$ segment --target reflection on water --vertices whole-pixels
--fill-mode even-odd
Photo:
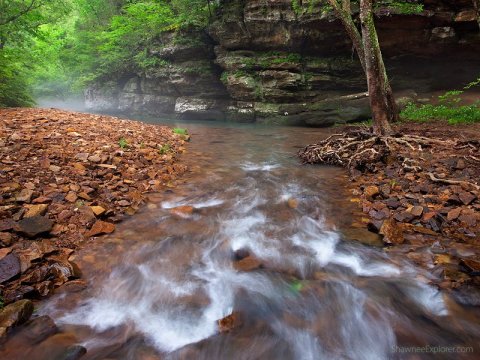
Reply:
[[[430,346],[476,346],[480,338],[480,325],[477,309],[462,308],[429,284],[429,276],[398,255],[387,255],[380,249],[349,241],[342,235],[352,222],[354,209],[347,199],[347,179],[342,170],[326,167],[306,167],[299,165],[294,155],[297,148],[327,135],[320,130],[287,128],[209,127],[198,125],[188,125],[193,138],[187,161],[191,171],[177,188],[152,196],[152,203],[139,215],[121,225],[114,235],[96,240],[78,254],[76,259],[90,285],[86,290],[70,294],[60,293],[40,305],[39,313],[53,317],[63,332],[88,349],[85,359],[308,359],[475,358],[475,354],[401,353],[403,347]],[[50,347],[28,344],[9,350],[11,358],[47,359],[46,354],[58,344],[51,340]],[[232,313],[240,314],[241,324],[228,333],[219,333],[217,321]],[[248,255],[257,261],[249,272],[238,267],[238,259]]]

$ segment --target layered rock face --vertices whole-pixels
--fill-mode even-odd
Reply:
[[[293,9],[291,0],[224,0],[215,20],[208,29],[208,35],[192,34],[192,41],[174,45],[170,39],[162,39],[154,55],[170,63],[147,74],[133,74],[113,83],[90,88],[86,93],[87,104],[90,108],[108,111],[139,112],[157,115],[172,115],[183,118],[222,119],[320,126],[369,118],[368,99],[365,95],[366,84],[361,68],[341,25],[331,13],[322,12],[320,7]],[[480,66],[475,58],[480,50],[480,32],[471,0],[451,1],[425,0],[423,12],[415,15],[399,14],[388,8],[379,10],[377,24],[380,40],[393,87],[399,98],[426,94],[458,87],[478,77]]]
[[[158,65],[144,72],[135,74],[125,74],[119,79],[98,83],[88,88],[85,92],[85,101],[87,109],[112,113],[142,114],[160,116],[203,119],[223,119],[226,108],[230,103],[230,97],[220,79],[222,71],[214,62],[213,43],[208,35],[201,33],[191,33],[186,36],[179,37],[172,34],[166,34],[148,50],[151,56],[158,59]]]

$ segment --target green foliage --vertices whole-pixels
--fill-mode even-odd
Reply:
[[[442,120],[447,121],[451,124],[468,123],[480,122],[480,99],[471,105],[462,105],[461,95],[467,90],[475,86],[480,85],[480,78],[468,84],[461,90],[451,90],[438,97],[438,104],[429,104],[417,105],[413,103],[408,104],[406,108],[401,112],[401,117],[407,120],[423,122],[434,120]]]
[[[77,200],[75,203],[75,207],[78,208],[79,208],[85,205],[85,201],[81,200]]]
[[[296,16],[302,16],[300,15],[311,13],[316,6],[320,6],[320,10],[325,13],[331,11],[331,7],[326,0],[293,0],[291,1],[292,9]]]
[[[393,13],[407,15],[418,14],[424,11],[424,5],[416,0],[380,0],[373,3],[376,10],[380,10],[384,15],[386,11]],[[306,14],[311,13],[316,6],[321,8],[319,8],[322,13],[328,13],[334,10],[327,0],[291,0],[291,6],[297,17]],[[358,6],[359,0],[351,0],[352,5]],[[335,0],[341,8],[341,0]]]
[[[118,143],[121,149],[123,149],[127,148],[129,144],[128,145],[128,141],[124,138],[123,137],[119,139]]]
[[[473,87],[480,85],[480,78],[479,78],[476,80],[471,82],[464,87],[464,90],[467,90]]]
[[[160,147],[159,152],[161,155],[165,155],[169,153],[170,151],[171,153],[171,148],[169,144],[165,144]]]
[[[450,106],[443,104],[436,105],[430,104],[426,104],[418,106],[415,104],[411,103],[401,112],[401,117],[407,120],[425,122],[435,120],[446,120],[449,124],[469,123],[480,122],[480,103],[469,105]]]
[[[221,82],[225,84],[229,83],[228,82],[228,78],[229,74],[227,71],[225,71],[221,74],[220,78]]]
[[[0,310],[4,308],[4,300],[2,296],[0,296]]]
[[[162,68],[166,67],[171,64],[163,59],[153,56],[149,54],[147,49],[145,49],[133,56],[134,63],[138,69],[145,71],[155,68]]]
[[[0,106],[9,106],[32,105],[32,96],[63,97],[82,92],[88,84],[101,80],[115,80],[127,73],[140,73],[168,66],[170,63],[158,57],[152,49],[163,45],[162,35],[166,32],[179,32],[174,37],[174,43],[179,44],[195,41],[201,44],[200,39],[192,40],[183,35],[183,29],[203,28],[209,23],[210,13],[214,11],[217,3],[204,0],[14,0],[0,1]],[[191,69],[192,75],[207,69]]]
[[[33,105],[33,100],[28,91],[28,78],[23,70],[27,65],[27,59],[24,58],[23,54],[17,54],[14,49],[5,49],[0,52],[0,107],[6,107],[29,106]]]
[[[173,128],[173,133],[183,135],[188,135],[188,130],[183,128]]]
[[[58,0],[29,1],[17,0],[8,1],[0,1],[0,107],[11,106],[29,106],[34,104],[31,94],[31,85],[42,58],[39,54],[34,51],[35,45],[35,40],[42,38],[41,25],[61,19],[70,10],[69,2]]]

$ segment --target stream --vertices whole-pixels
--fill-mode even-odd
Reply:
[[[84,290],[70,293],[65,290],[38,304],[37,315],[50,315],[61,329],[62,335],[45,345],[33,345],[17,340],[10,359],[68,359],[55,355],[65,342],[72,341],[88,348],[84,360],[103,359],[306,359],[475,359],[480,349],[480,317],[477,309],[463,306],[430,285],[431,275],[416,267],[403,256],[385,251],[381,247],[352,239],[353,225],[361,217],[355,204],[351,202],[348,178],[342,169],[323,166],[302,166],[295,155],[298,149],[327,136],[330,130],[219,124],[179,123],[190,131],[192,139],[183,161],[190,169],[176,187],[151,196],[151,202],[137,215],[119,225],[114,234],[97,239],[76,254],[75,260],[89,286]],[[219,331],[217,321],[233,313],[235,317],[230,331]],[[238,266],[249,256],[254,260],[250,270]]]

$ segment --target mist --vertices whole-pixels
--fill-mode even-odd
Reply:
[[[84,98],[79,96],[71,97],[64,99],[57,98],[53,97],[40,97],[35,99],[36,107],[45,108],[54,108],[73,111],[86,112],[86,108]]]

